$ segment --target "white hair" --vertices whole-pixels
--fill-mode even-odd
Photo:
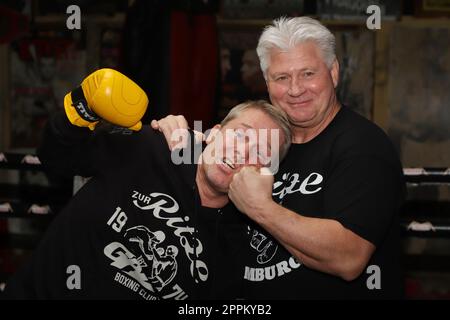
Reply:
[[[257,53],[260,60],[260,66],[265,78],[267,79],[266,72],[269,67],[270,55],[272,49],[278,49],[286,52],[290,49],[303,42],[312,41],[316,43],[320,50],[325,63],[330,69],[336,57],[335,52],[335,37],[330,31],[318,21],[309,17],[300,17],[290,18],[283,17],[274,20],[272,25],[266,26],[259,39],[257,49]]]

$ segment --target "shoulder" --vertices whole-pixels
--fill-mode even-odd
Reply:
[[[159,131],[155,130],[148,125],[143,126],[141,130],[137,132],[133,132],[133,134],[136,146],[139,148],[140,152],[161,158],[165,159],[170,158],[170,150],[168,145],[163,134]]]
[[[141,130],[137,132],[135,132],[136,136],[136,138],[140,141],[150,143],[156,147],[160,148],[164,147],[168,150],[169,150],[168,145],[165,139],[163,134],[157,130],[155,130],[149,125],[145,125],[147,126],[143,126]]]
[[[371,157],[383,159],[389,162],[397,164],[399,162],[397,153],[390,139],[382,129],[374,123],[346,107],[344,107],[336,117],[335,132],[332,149],[335,156],[344,157],[356,156],[365,157]]]
[[[355,138],[357,133],[363,133],[371,138],[380,139],[386,139],[387,137],[383,130],[377,125],[373,122],[347,107],[342,107],[341,111],[340,111],[336,117],[339,123],[338,126],[340,126],[341,131],[350,136],[351,133]]]
[[[95,138],[97,146],[108,151],[108,155],[113,155],[121,161],[128,161],[132,159],[145,162],[152,159],[159,158],[164,160],[170,157],[170,151],[162,133],[153,129],[149,126],[143,126],[141,130],[135,131],[126,128],[115,126],[107,126],[96,132],[97,139]]]
[[[188,173],[192,171],[191,167],[197,163],[196,157],[202,152],[202,144],[196,144],[193,131],[189,129],[189,134],[186,141],[187,145],[182,148],[175,148],[172,152],[170,149],[163,133],[153,129],[149,126],[145,126],[138,132],[133,132],[136,148],[135,154],[139,154],[144,159],[150,159],[161,166],[170,168],[176,172],[187,170]]]

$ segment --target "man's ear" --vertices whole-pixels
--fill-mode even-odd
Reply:
[[[331,67],[331,69],[330,71],[334,87],[335,88],[336,88],[339,82],[339,63],[337,59],[335,59]]]
[[[214,140],[221,128],[221,126],[220,124],[216,124],[214,127],[209,130],[208,129],[206,140],[205,139],[206,144],[209,144],[214,141]]]

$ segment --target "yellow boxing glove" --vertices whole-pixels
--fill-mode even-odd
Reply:
[[[66,114],[70,122],[74,125],[82,127],[88,127],[93,130],[101,118],[113,124],[131,129],[137,131],[141,129],[142,125],[141,120],[147,108],[148,100],[146,93],[139,86],[126,76],[115,70],[105,68],[94,72],[84,79],[80,86],[66,95],[64,99],[64,106]]]

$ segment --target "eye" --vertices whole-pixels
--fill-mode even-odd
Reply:
[[[268,154],[267,150],[264,150],[264,153],[261,147],[259,147],[255,150],[259,163],[265,165],[269,162],[270,158],[268,155]]]
[[[242,139],[244,136],[244,132],[241,130],[235,130],[234,133],[235,137],[239,138],[237,139]]]
[[[283,76],[279,76],[275,78],[275,80],[281,82],[279,81],[284,81],[288,80],[288,76],[282,75]]]
[[[304,77],[307,78],[309,78],[313,76],[314,74],[314,72],[310,71],[305,71],[304,73]]]

